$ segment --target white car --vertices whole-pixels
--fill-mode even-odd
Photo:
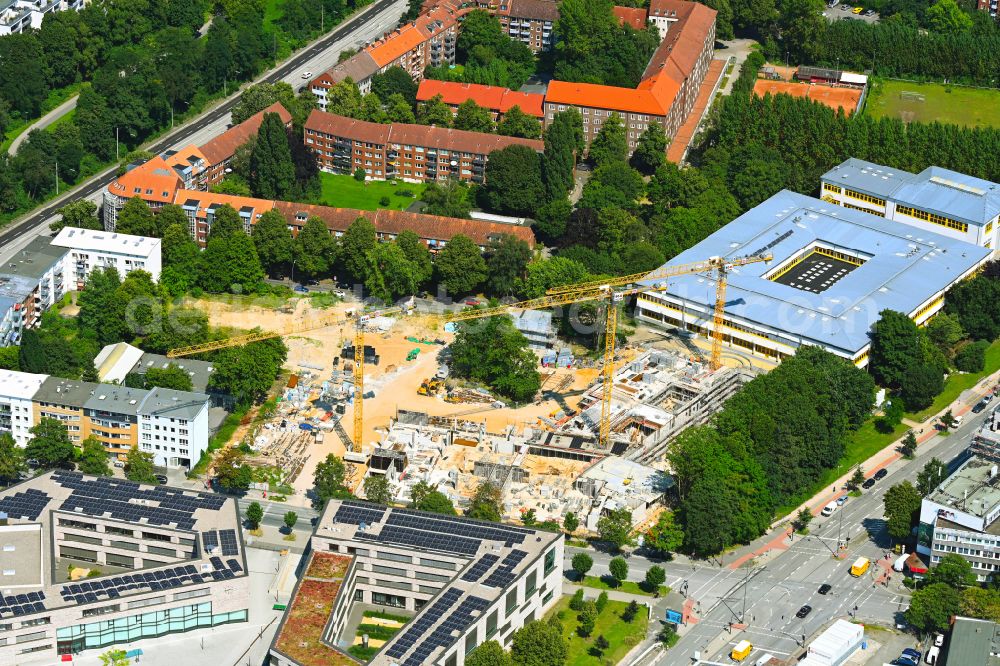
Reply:
[[[934,636],[934,646],[939,647],[943,646],[944,640],[944,635],[941,633],[936,633]]]
[[[302,73],[301,78],[305,80],[311,79],[313,75],[314,74],[310,71],[306,71]]]

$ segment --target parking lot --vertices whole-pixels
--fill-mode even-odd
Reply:
[[[863,10],[859,13],[854,12],[860,6],[847,3],[841,2],[832,7],[828,4],[823,14],[829,21],[846,20],[857,20],[869,23],[877,23],[879,19],[878,13],[873,10]]]

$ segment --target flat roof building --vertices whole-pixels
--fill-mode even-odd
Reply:
[[[24,328],[34,328],[40,325],[41,314],[63,297],[65,290],[66,250],[52,245],[48,236],[38,236],[30,241],[25,247],[0,267],[0,346],[19,345]]]
[[[992,621],[958,616],[954,618],[950,637],[944,652],[943,666],[1000,666],[1000,625]]]
[[[667,266],[694,262],[717,256],[733,258],[770,253],[774,260],[745,266],[729,271],[723,337],[728,345],[774,359],[785,358],[802,345],[818,345],[861,366],[867,365],[871,328],[885,308],[902,312],[921,325],[943,307],[946,290],[971,275],[992,255],[990,250],[949,236],[895,223],[881,217],[791,192],[781,191],[670,261]],[[668,291],[649,291],[639,295],[636,311],[639,319],[679,327],[708,336],[712,333],[716,285],[714,273],[672,276]]]
[[[7,517],[0,526],[0,541],[5,544],[0,559],[4,573],[3,594],[0,598],[0,662],[13,665],[31,657],[48,659],[161,636],[246,620],[250,594],[239,512],[233,498],[175,488],[141,485],[128,480],[89,476],[56,470],[0,491],[0,511]]]
[[[159,281],[161,269],[161,240],[156,238],[69,227],[64,227],[51,242],[51,247],[63,249],[66,255],[64,280],[75,290],[83,289],[86,281],[92,271],[99,268],[115,268],[122,277],[136,270],[142,270],[150,274],[154,281]]]

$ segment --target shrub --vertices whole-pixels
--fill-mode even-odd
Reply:
[[[982,340],[970,343],[964,346],[956,353],[954,361],[957,369],[964,372],[979,372],[983,370],[985,366],[985,353],[989,345],[987,341]]]
[[[595,604],[597,610],[599,614],[601,611],[602,613],[608,602],[608,595],[606,591],[602,591],[598,597]]]
[[[582,589],[578,589],[571,598],[569,603],[569,607],[571,610],[578,611],[582,610],[584,602],[584,592]]]
[[[379,205],[385,207],[389,206],[391,203],[391,199],[387,196],[382,196],[379,200]]]
[[[394,196],[413,198],[415,197],[415,193],[411,190],[407,189],[399,189],[394,192]]]

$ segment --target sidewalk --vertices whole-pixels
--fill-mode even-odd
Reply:
[[[9,155],[14,156],[17,152],[21,143],[25,140],[31,131],[44,129],[53,123],[57,120],[75,109],[78,98],[78,94],[73,96],[40,118],[36,120],[29,126],[22,131],[12,142],[7,151]]]

